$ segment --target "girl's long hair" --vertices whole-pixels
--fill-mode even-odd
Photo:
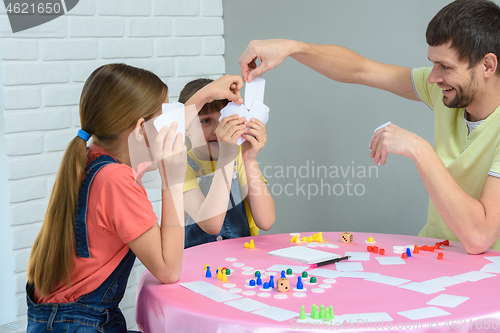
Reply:
[[[139,119],[150,120],[166,99],[168,88],[156,75],[148,71],[123,64],[107,64],[96,69],[88,78],[83,88],[79,106],[81,128],[91,135],[96,142],[112,143],[121,133],[135,125]],[[64,283],[70,284],[74,256],[76,255],[74,229],[75,218],[79,194],[85,172],[87,161],[86,141],[77,136],[69,144],[64,155],[53,187],[48,206],[41,229],[33,245],[27,271],[28,282],[34,283],[38,297],[44,297]]]

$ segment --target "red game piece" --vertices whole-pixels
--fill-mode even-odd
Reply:
[[[385,249],[380,249],[380,254],[383,255],[385,254]]]
[[[417,244],[416,246],[415,244],[413,252],[415,255],[415,253],[418,254],[419,253],[419,249]]]
[[[440,261],[443,257],[443,253],[441,252],[439,252],[437,257]]]
[[[435,248],[434,246],[429,246],[428,249],[429,251],[434,252]]]
[[[405,253],[403,253],[402,256],[403,259],[407,258],[407,254]]]
[[[441,242],[437,242],[436,244],[435,242],[435,249],[439,249],[442,244]]]
[[[423,245],[425,246],[420,247],[421,250],[426,251],[428,250],[428,246],[427,245]]]
[[[367,246],[367,250],[368,252],[372,252],[373,248],[372,246]]]
[[[377,246],[373,246],[372,250],[373,250],[374,253],[378,253],[379,248]]]
[[[446,240],[441,243],[444,245],[449,246],[449,240]]]

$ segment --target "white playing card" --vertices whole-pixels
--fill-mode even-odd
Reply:
[[[194,281],[192,282],[180,283],[180,285],[195,292],[200,293],[217,290],[220,290],[221,288],[211,284],[205,281]]]
[[[275,307],[270,307],[263,309],[252,312],[254,314],[278,321],[283,321],[291,319],[299,316],[299,313]]]
[[[446,289],[436,286],[434,286],[426,284],[414,282],[410,282],[412,283],[409,283],[398,286],[400,288],[414,291],[419,292],[425,294],[432,294],[438,292],[443,291]]]
[[[228,291],[229,290],[220,289],[219,290],[215,290],[206,292],[200,294],[213,300],[217,302],[223,302],[230,301],[236,299],[242,298],[242,296]]]
[[[269,119],[269,108],[261,102],[259,100],[255,100],[250,110],[247,110],[244,105],[237,104],[233,102],[229,102],[226,107],[221,110],[221,115],[219,118],[219,122],[224,118],[232,115],[237,114],[241,117],[245,117],[249,122],[253,117],[262,121],[265,125]],[[240,145],[247,140],[242,137],[237,139],[237,144]]]
[[[223,303],[225,304],[246,312],[254,311],[270,307],[270,306],[264,303],[248,298],[242,298],[240,299],[234,300],[227,302]]]
[[[162,114],[158,118],[154,120],[154,125],[158,132],[159,132],[162,127],[166,125],[170,127],[171,123],[175,121],[178,123],[177,133],[181,133],[183,138],[183,142],[185,142],[185,109],[182,103],[175,102],[173,103],[166,103],[162,104]]]
[[[411,310],[406,311],[398,312],[398,314],[407,318],[411,320],[417,320],[435,317],[447,315],[450,315],[450,313],[439,308],[435,307],[426,307],[428,308],[423,308]]]
[[[453,308],[459,305],[469,299],[469,297],[457,296],[455,295],[441,294],[436,297],[425,304],[431,305],[449,307]]]

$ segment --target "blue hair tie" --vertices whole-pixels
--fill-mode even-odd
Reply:
[[[81,129],[78,132],[78,136],[84,140],[84,141],[88,141],[91,136],[90,134],[85,131]]]

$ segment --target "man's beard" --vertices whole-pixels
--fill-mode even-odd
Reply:
[[[470,81],[467,86],[465,90],[460,87],[455,88],[456,95],[451,101],[447,102],[443,96],[443,102],[447,107],[452,108],[466,108],[475,101],[476,93],[476,84],[474,72],[472,72]]]

